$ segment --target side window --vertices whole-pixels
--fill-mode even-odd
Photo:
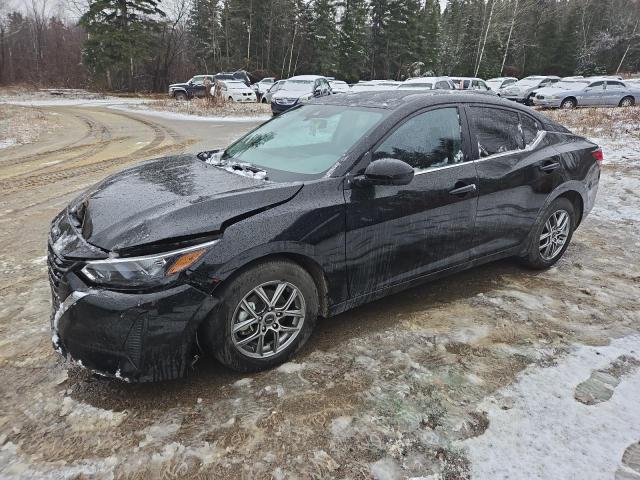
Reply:
[[[589,86],[589,88],[604,88],[604,82],[602,81],[598,81],[591,83]]]
[[[616,81],[607,81],[607,89],[620,90],[624,89],[625,87],[623,83]]]
[[[395,158],[406,162],[419,171],[463,162],[462,137],[460,120],[458,109],[454,107],[448,107],[422,113],[411,118],[397,128],[373,153],[373,159],[388,158]]]
[[[484,81],[478,81],[478,85],[481,90],[489,90],[489,88]]]
[[[438,89],[451,89],[451,87],[449,83],[445,81],[439,81],[435,84],[435,88]]]
[[[519,129],[519,117],[518,113],[512,111],[494,108],[482,107],[471,107],[472,124],[478,145],[479,155],[482,158],[495,154],[518,150],[523,148],[522,139]]]
[[[520,114],[521,120],[521,127],[525,146],[527,147],[531,145],[537,137],[538,133],[540,129],[538,123],[533,118],[529,116],[524,114]]]
[[[510,85],[516,82],[516,80],[510,79],[509,79],[505,81],[502,86],[504,87],[505,86]]]

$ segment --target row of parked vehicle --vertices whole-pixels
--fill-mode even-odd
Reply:
[[[270,76],[251,85],[245,71],[212,75],[197,75],[186,83],[170,85],[169,94],[175,98],[184,100],[205,95],[206,78],[212,84],[219,80],[222,96],[232,102],[259,102],[271,104],[272,113],[277,114],[311,98],[343,93],[388,90],[471,90],[491,95],[495,95],[524,104],[552,108],[573,108],[585,106],[633,106],[640,97],[640,79],[626,80],[616,76],[583,77],[531,76],[520,79],[513,77],[499,77],[485,80],[473,77],[450,77],[442,76],[410,78],[404,81],[382,80],[363,81],[350,85],[345,82],[329,77],[314,75],[302,75],[280,80]]]

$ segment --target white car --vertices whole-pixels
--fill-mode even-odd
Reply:
[[[221,94],[223,98],[229,101],[247,103],[256,102],[257,98],[255,92],[242,81],[236,81],[228,80],[226,81],[221,81]],[[215,95],[215,85],[211,89],[212,95]]]
[[[275,82],[275,77],[266,77],[250,86],[258,96],[262,96],[272,87]]]
[[[500,89],[515,83],[519,80],[514,77],[497,77],[486,80],[487,85],[493,92],[498,92]]]
[[[449,77],[414,77],[406,80],[396,87],[399,90],[431,90],[435,89],[454,90],[455,86]]]
[[[370,81],[361,81],[351,86],[351,92],[378,91],[395,89],[402,82],[398,82],[390,80],[372,80]]]
[[[347,93],[351,90],[349,86],[346,82],[337,80],[329,80],[329,84],[333,94],[340,93]]]

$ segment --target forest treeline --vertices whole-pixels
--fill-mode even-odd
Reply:
[[[424,73],[489,77],[501,75],[555,74],[559,76],[640,71],[640,0],[449,0],[442,11],[438,0],[77,0],[75,15],[50,9],[47,0],[30,0],[27,10],[15,11],[0,7],[0,84],[27,83],[40,86],[88,87],[128,91],[164,91],[170,83],[186,80],[195,74],[244,69],[257,78],[265,76],[287,77],[296,74],[314,73],[334,76],[349,82],[375,78],[402,79]]]

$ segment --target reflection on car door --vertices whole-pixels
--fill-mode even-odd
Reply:
[[[469,162],[469,151],[459,110],[455,105],[419,112],[391,131],[368,155],[371,159],[394,158],[402,160],[413,166],[416,173],[411,183],[404,186],[379,186],[355,187],[345,190],[347,210],[346,221],[346,247],[350,294],[352,298],[464,262],[468,259],[471,247],[477,199],[477,178],[473,162]]]
[[[602,104],[609,106],[618,106],[623,97],[628,93],[626,87],[622,82],[618,81],[606,80],[606,88],[604,98]]]
[[[528,234],[549,193],[562,182],[562,165],[558,154],[549,142],[537,121],[532,117],[513,110],[493,107],[467,106],[475,149],[474,155],[479,181],[479,193],[474,242],[475,246],[474,256],[482,256],[503,251],[521,244]]]

